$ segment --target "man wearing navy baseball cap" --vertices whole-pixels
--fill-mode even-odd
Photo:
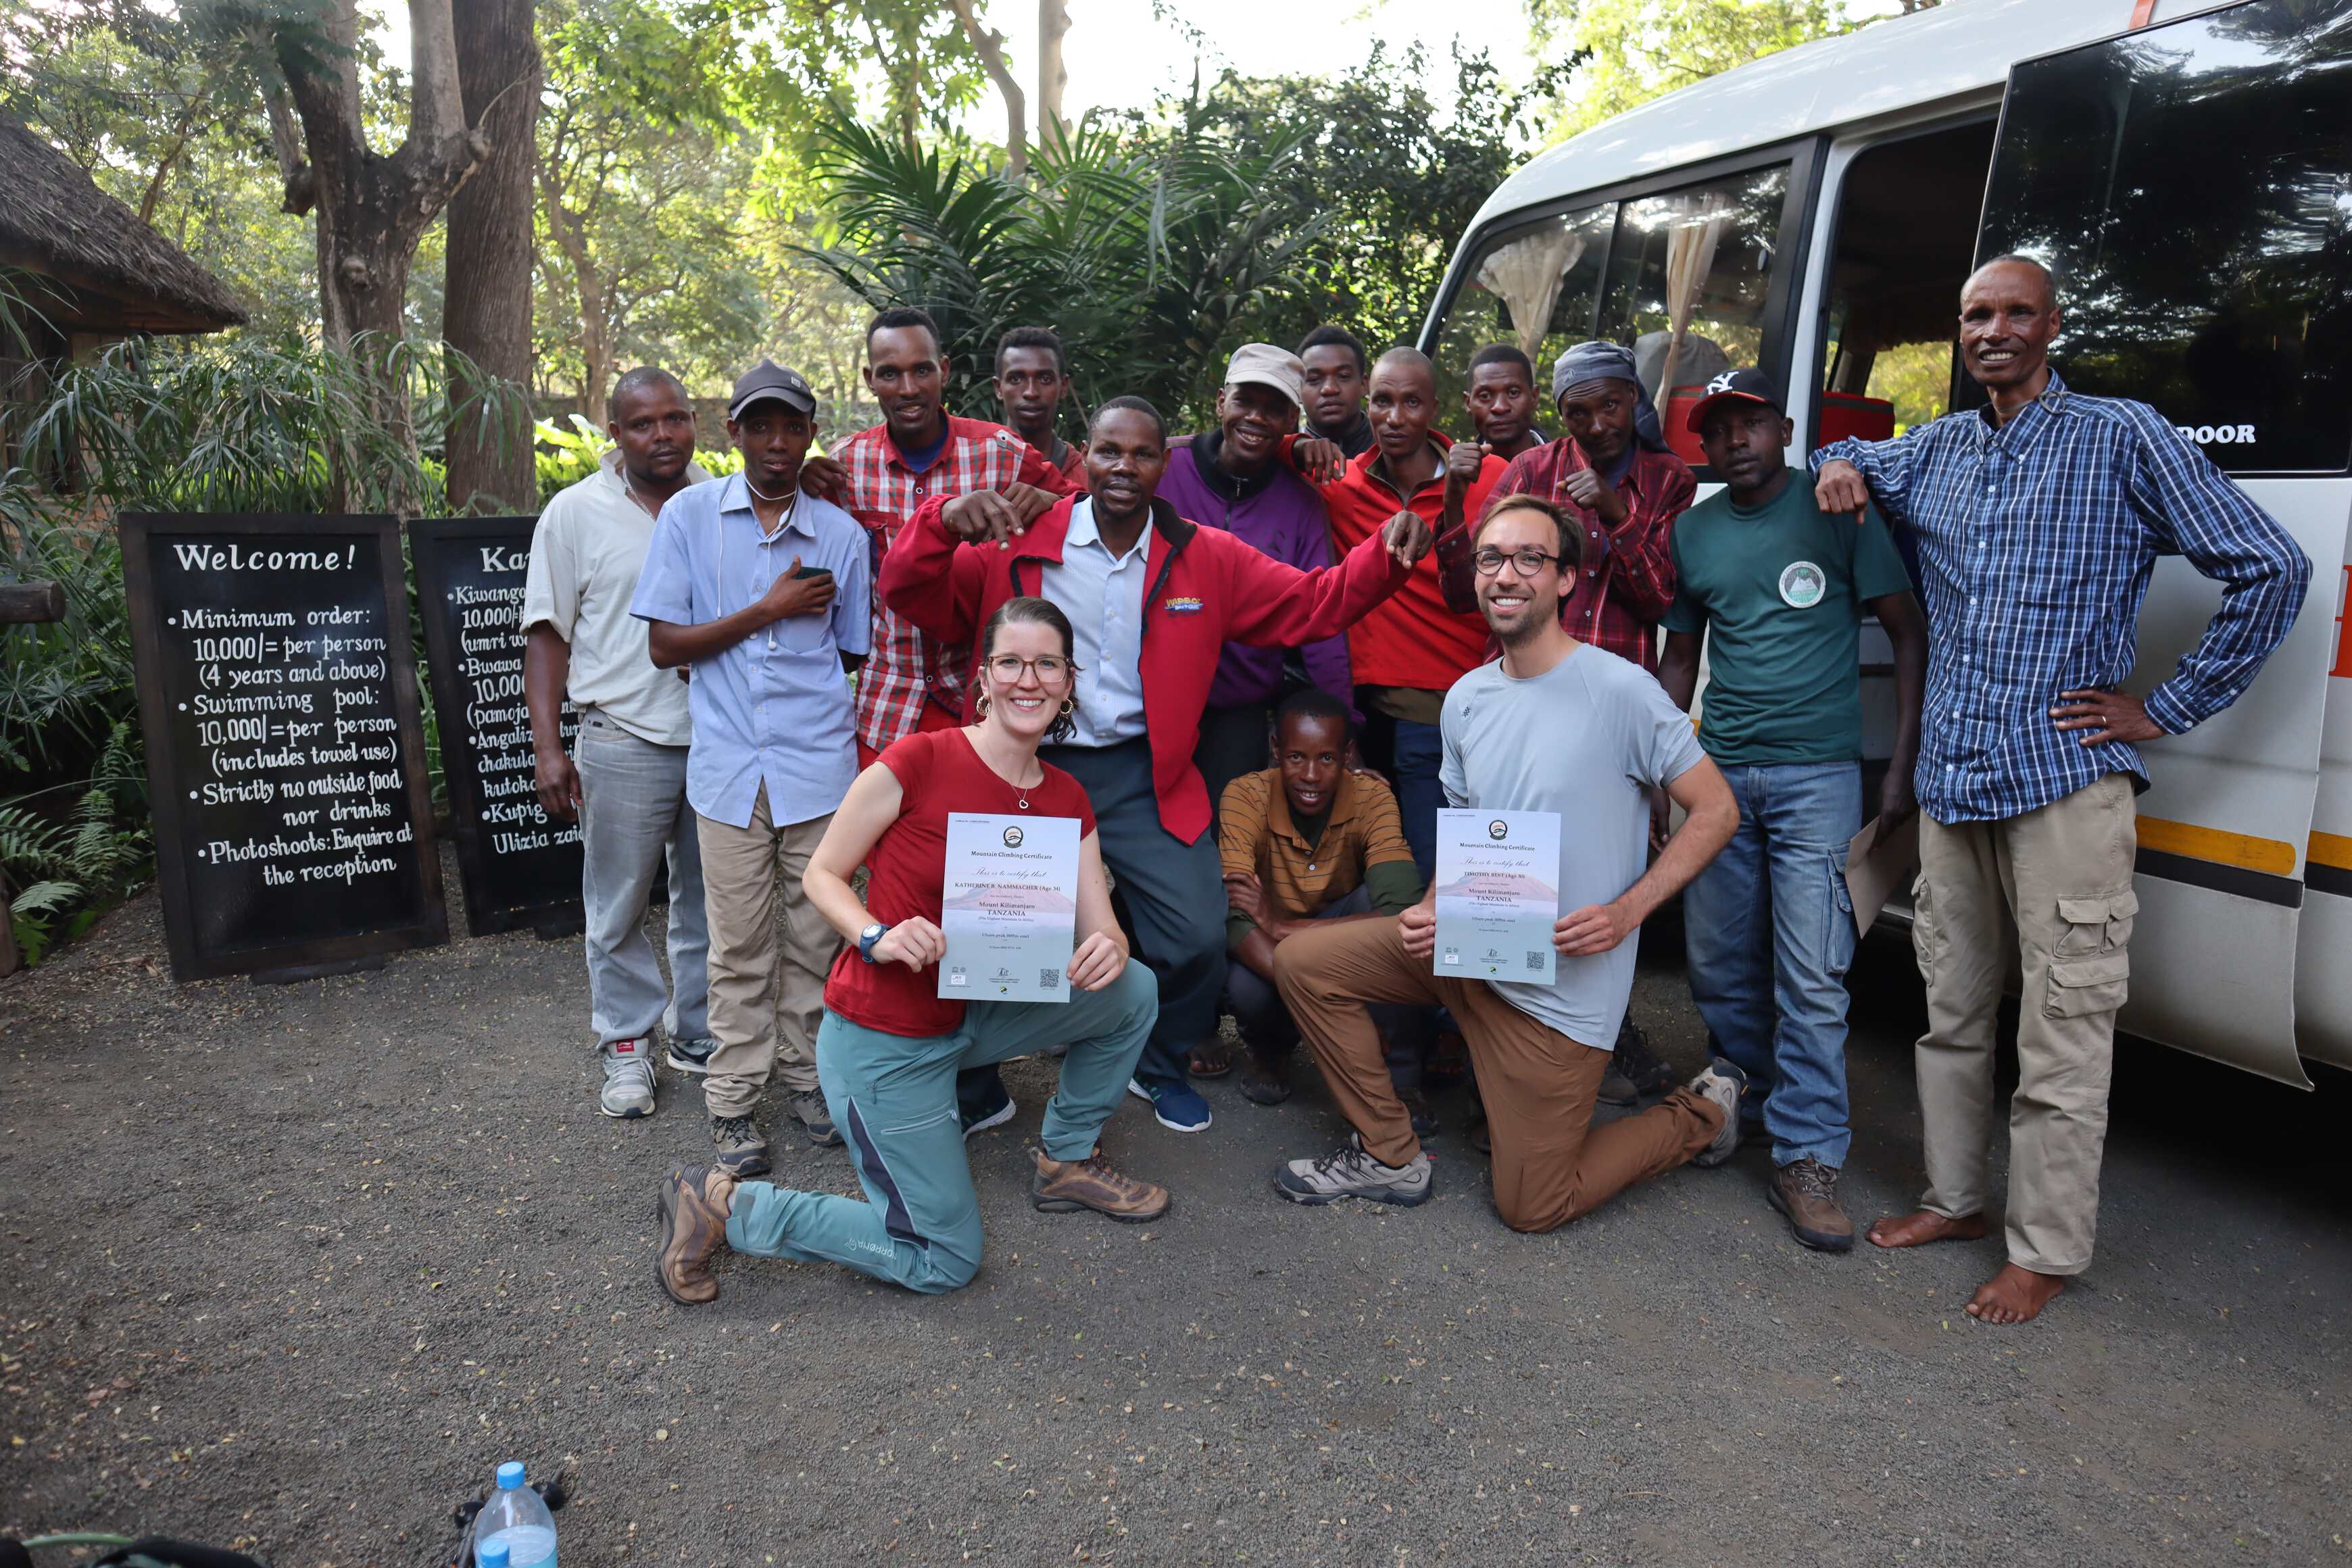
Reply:
[[[1711,670],[1697,738],[1730,784],[1741,810],[1738,832],[1684,893],[1690,989],[1720,1053],[1747,1072],[1741,1121],[1770,1136],[1775,1171],[1766,1193],[1803,1246],[1839,1253],[1851,1249],[1853,1228],[1835,1196],[1850,1139],[1844,1054],[1847,970],[1858,938],[1843,876],[1847,847],[1862,824],[1859,626],[1865,614],[1877,616],[1894,646],[1897,705],[1895,752],[1880,796],[1881,826],[1890,829],[1915,811],[1912,783],[1927,657],[1925,626],[1906,571],[1882,520],[1824,514],[1784,462],[1792,430],[1776,384],[1757,370],[1719,374],[1687,417],[1725,490],[1685,511],[1671,537],[1676,595],[1662,620],[1667,635],[1658,679],[1686,711],[1694,701],[1703,640]],[[1700,1158],[1710,1163],[1733,1152],[1729,1142]]]
[[[816,398],[799,374],[765,359],[734,382],[726,429],[744,461],[740,473],[683,489],[664,506],[630,612],[648,624],[649,654],[657,667],[689,667],[693,734],[686,789],[697,817],[709,938],[709,1031],[716,1043],[704,1084],[719,1166],[740,1179],[768,1171],[767,1143],[756,1122],[759,1098],[772,1071],[782,1076],[789,1109],[814,1143],[838,1144],[814,1069],[814,1045],[824,979],[839,939],[800,890],[807,861],[856,773],[847,672],[863,663],[870,637],[870,554],[865,531],[846,511],[799,488],[815,426]],[[779,908],[786,929],[781,964],[775,937]]]

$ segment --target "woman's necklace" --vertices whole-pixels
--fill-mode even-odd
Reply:
[[[1039,778],[1036,785],[1024,785],[1011,779],[1004,780],[1016,795],[1016,805],[1018,809],[1024,812],[1032,809],[1028,795],[1030,788],[1041,786],[1044,781],[1042,762],[1039,765]],[[984,763],[1002,779],[1003,774],[984,752],[980,752],[976,743],[975,748]],[[1034,761],[1034,756],[1026,760]]]

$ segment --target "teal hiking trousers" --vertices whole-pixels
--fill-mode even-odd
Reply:
[[[1035,1053],[1063,1054],[1059,1088],[1045,1111],[1041,1142],[1049,1157],[1066,1162],[1087,1159],[1126,1088],[1158,1016],[1158,982],[1147,965],[1131,961],[1113,983],[1097,992],[1074,991],[1066,1004],[971,1003],[962,1027],[947,1036],[913,1038],[866,1028],[827,1013],[817,1032],[818,1077],[833,1120],[844,1133],[867,1201],[750,1182],[736,1188],[727,1229],[728,1244],[741,1255],[829,1260],[921,1292],[944,1292],[969,1283],[982,1259],[982,1227],[964,1142],[955,1080],[960,1070]]]

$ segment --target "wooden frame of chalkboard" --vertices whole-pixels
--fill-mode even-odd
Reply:
[[[536,519],[530,516],[412,519],[408,525],[449,800],[451,830],[465,894],[467,927],[474,935],[494,934],[526,925],[548,938],[576,934],[585,928],[576,821],[568,856],[550,847],[502,851],[486,823],[484,782],[473,740],[459,609],[451,595],[460,574],[445,555],[451,547],[511,551],[527,560]],[[564,891],[552,893],[544,867],[524,869],[535,858],[559,868]],[[512,886],[519,875],[539,885],[519,897]],[[562,832],[561,826],[533,821],[529,830]],[[512,700],[519,707],[525,700],[518,689]],[[535,807],[535,795],[520,797]]]
[[[295,978],[380,962],[382,954],[447,942],[447,917],[432,817],[400,526],[393,516],[129,514],[120,520],[126,590],[157,851],[157,871],[173,977],[182,982],[250,973],[259,979]],[[375,545],[379,572],[369,604],[383,614],[384,669],[400,751],[401,782],[411,833],[402,918],[367,931],[221,947],[198,939],[195,898],[184,853],[189,784],[198,782],[189,758],[181,755],[172,711],[162,616],[177,612],[158,604],[154,552],[169,543],[216,541],[245,548],[263,543],[290,552],[367,540]]]

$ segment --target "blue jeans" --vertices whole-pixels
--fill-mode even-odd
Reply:
[[[1743,1116],[1760,1114],[1779,1166],[1809,1158],[1841,1168],[1851,1141],[1844,1056],[1848,996],[1843,979],[1854,955],[1856,934],[1843,869],[1849,842],[1861,827],[1861,781],[1858,763],[1724,767],[1742,817],[1734,838],[1684,893],[1687,963],[1692,996],[1719,1051],[1749,1074]]]
[[[1157,1016],[1157,984],[1147,966],[1131,961],[1118,978],[1098,992],[1074,991],[1065,1004],[974,1003],[961,1027],[949,1036],[918,1038],[886,1034],[826,1014],[817,1034],[816,1064],[829,1111],[847,1138],[866,1201],[752,1182],[738,1185],[726,1231],[730,1247],[745,1255],[830,1260],[919,1292],[941,1293],[969,1283],[982,1262],[982,1228],[958,1110],[958,1071],[1039,1052],[1063,1055],[1058,1089],[1045,1109],[1040,1141],[1048,1156],[1080,1162],[1094,1153],[1101,1129],[1118,1104]]]
[[[1395,719],[1391,771],[1403,833],[1424,886],[1434,878],[1435,814],[1445,804],[1440,779],[1443,751],[1440,727],[1406,720]]]

